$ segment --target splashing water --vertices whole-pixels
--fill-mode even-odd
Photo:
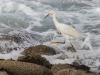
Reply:
[[[46,59],[50,61],[50,63],[54,64],[63,63],[67,63],[71,64],[76,61],[77,62],[80,64],[83,64],[89,66],[93,72],[100,73],[100,67],[99,69],[100,63],[100,39],[99,41],[100,35],[100,0],[57,0],[53,1],[49,0],[33,0],[35,1],[29,0],[0,0],[0,59],[12,59],[10,58],[17,60],[18,56],[20,56],[20,52],[24,50],[27,47],[33,46],[37,45],[42,44],[49,46],[55,49],[57,53],[56,55],[51,56],[43,55]],[[58,16],[57,18],[60,22],[71,25],[72,26],[76,29],[81,32],[83,36],[82,37],[81,39],[78,39],[72,42],[75,47],[77,52],[75,53],[70,52],[65,50],[67,45],[67,43],[65,44],[59,44],[55,45],[50,43],[50,41],[54,39],[55,37],[58,38],[58,34],[53,22],[51,18],[44,19],[44,17],[50,10],[54,10],[56,11]],[[63,38],[64,37],[60,37],[61,41]]]

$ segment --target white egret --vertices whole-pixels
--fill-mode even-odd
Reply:
[[[54,23],[58,31],[59,32],[69,41],[70,40],[74,40],[81,37],[81,34],[76,30],[72,27],[72,26],[61,23],[58,22],[56,18],[57,15],[55,11],[50,11],[46,17],[45,18],[48,16],[52,15]],[[73,45],[71,43],[70,41],[70,43],[72,46],[73,48]],[[75,48],[74,47],[74,49],[75,49]]]

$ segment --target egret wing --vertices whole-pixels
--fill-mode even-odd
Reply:
[[[81,34],[76,30],[72,27],[68,25],[64,24],[60,25],[63,26],[59,28],[62,34],[68,35],[72,37],[77,38],[81,37]]]

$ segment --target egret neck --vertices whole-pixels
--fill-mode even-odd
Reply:
[[[53,20],[56,27],[59,32],[59,29],[57,25],[61,24],[57,21],[56,14],[53,14]]]

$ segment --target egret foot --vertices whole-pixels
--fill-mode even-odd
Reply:
[[[55,42],[51,41],[51,44],[58,44],[58,42]]]
[[[51,41],[51,44],[60,44],[58,43],[62,44],[65,44],[65,40],[64,42],[55,42]]]
[[[76,52],[76,51],[72,43],[70,41],[71,47],[67,48],[67,50],[71,50],[72,52]]]

